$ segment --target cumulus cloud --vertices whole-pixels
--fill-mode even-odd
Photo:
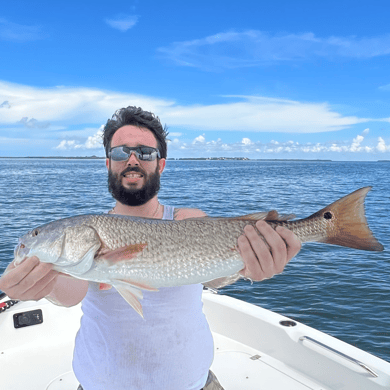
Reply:
[[[59,143],[60,144],[54,148],[60,150],[91,149],[102,149],[102,145],[103,145],[102,141],[103,129],[104,126],[102,125],[97,132],[93,135],[88,137],[86,141],[83,143],[78,142],[80,141],[74,140],[63,140]]]
[[[105,22],[111,27],[120,31],[125,32],[136,25],[138,21],[139,17],[136,15],[125,15],[121,14],[123,15],[119,15],[114,18],[110,19],[106,19]]]
[[[198,144],[196,143],[204,144],[205,140],[205,139],[204,135],[199,135],[201,136],[196,137],[193,142],[193,144]]]
[[[75,143],[77,142],[74,140],[62,140],[58,146],[55,148],[61,150],[76,149],[80,147],[80,145]]]
[[[376,148],[378,151],[383,153],[389,151],[390,151],[390,144],[388,145],[386,145],[386,143],[382,137],[378,137],[378,142]]]
[[[204,38],[187,41],[175,42],[168,46],[159,48],[158,52],[164,57],[179,65],[200,68],[204,70],[214,70],[230,68],[248,67],[290,61],[301,61],[316,58],[336,59],[341,58],[368,58],[390,54],[390,34],[373,37],[365,37],[359,38],[355,36],[343,37],[332,36],[328,37],[319,37],[310,32],[298,34],[271,34],[257,30],[248,30],[239,32],[235,31],[218,33]]]
[[[243,138],[241,142],[243,145],[251,145],[252,143],[252,141],[248,138]]]
[[[288,155],[306,155],[308,159],[312,155],[324,155],[336,156],[340,154],[348,154],[352,155],[363,154],[374,154],[378,152],[386,152],[390,151],[390,145],[387,145],[383,138],[379,137],[376,145],[372,143],[364,144],[369,129],[367,129],[349,141],[345,141],[317,143],[312,143],[308,142],[303,144],[292,140],[284,142],[280,142],[273,140],[268,143],[264,143],[257,141],[253,141],[248,138],[244,138],[239,142],[225,143],[219,138],[216,140],[208,140],[204,134],[197,137],[191,142],[184,142],[177,139],[169,143],[169,151],[172,152],[185,150],[188,153],[199,156],[208,156],[213,155],[218,156],[231,153],[237,156],[256,158],[271,158],[279,156],[288,157]]]
[[[23,25],[11,22],[3,18],[0,18],[0,40],[6,41],[21,42],[32,41],[42,39],[43,35],[39,26],[31,26]]]

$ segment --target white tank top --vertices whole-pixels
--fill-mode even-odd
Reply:
[[[75,375],[85,390],[199,390],[205,385],[213,357],[213,339],[207,322],[202,310],[202,285],[198,284],[178,287],[160,288],[158,292],[143,292],[144,298],[141,302],[143,307],[144,319],[142,319],[114,289],[99,291],[99,283],[90,283],[88,292],[82,303],[83,314],[80,329],[76,337],[73,364]],[[173,207],[165,206],[163,219],[173,219]]]

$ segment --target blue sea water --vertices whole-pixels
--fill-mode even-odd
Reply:
[[[181,207],[193,207],[202,209],[211,216],[232,216],[274,209],[282,213],[294,213],[300,218],[308,216],[337,199],[361,187],[373,186],[366,199],[366,213],[369,224],[375,235],[386,248],[383,252],[369,252],[315,243],[306,243],[296,258],[292,260],[283,273],[260,283],[251,283],[243,280],[224,288],[221,292],[277,312],[332,335],[390,362],[390,229],[389,225],[390,193],[390,163],[386,162],[223,161],[168,161],[162,180],[160,199],[163,203]],[[33,227],[60,218],[81,214],[106,212],[115,204],[107,190],[107,176],[104,160],[0,159],[0,225],[2,229],[2,238],[0,242],[0,274],[12,259],[17,238]]]

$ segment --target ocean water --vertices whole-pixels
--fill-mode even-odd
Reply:
[[[221,292],[282,314],[343,340],[390,362],[390,242],[389,212],[390,200],[390,163],[385,162],[220,161],[168,161],[162,180],[160,202],[178,207],[193,207],[202,209],[211,216],[232,216],[274,209],[282,213],[295,213],[298,218],[306,217],[348,193],[365,186],[373,186],[366,199],[366,213],[369,224],[376,237],[385,247],[384,252],[369,252],[315,243],[306,243],[296,258],[291,261],[282,274],[260,283],[252,283],[242,280],[231,286],[225,287]],[[4,159],[0,159],[0,225],[2,229],[0,244],[0,274],[13,259],[13,250],[17,242],[17,238],[33,227],[60,218],[82,214],[106,212],[115,204],[107,190],[107,175],[104,160]]]

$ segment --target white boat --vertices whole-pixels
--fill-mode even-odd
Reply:
[[[215,346],[215,355],[212,369],[226,390],[367,390],[379,390],[390,389],[390,363],[321,332],[273,312],[233,298],[206,291],[203,294],[204,310],[213,333]],[[76,390],[79,384],[73,373],[71,363],[75,337],[80,323],[81,311],[80,305],[70,308],[64,308],[56,306],[43,299],[37,302],[19,302],[13,305],[5,295],[0,300],[0,349],[0,390]]]

